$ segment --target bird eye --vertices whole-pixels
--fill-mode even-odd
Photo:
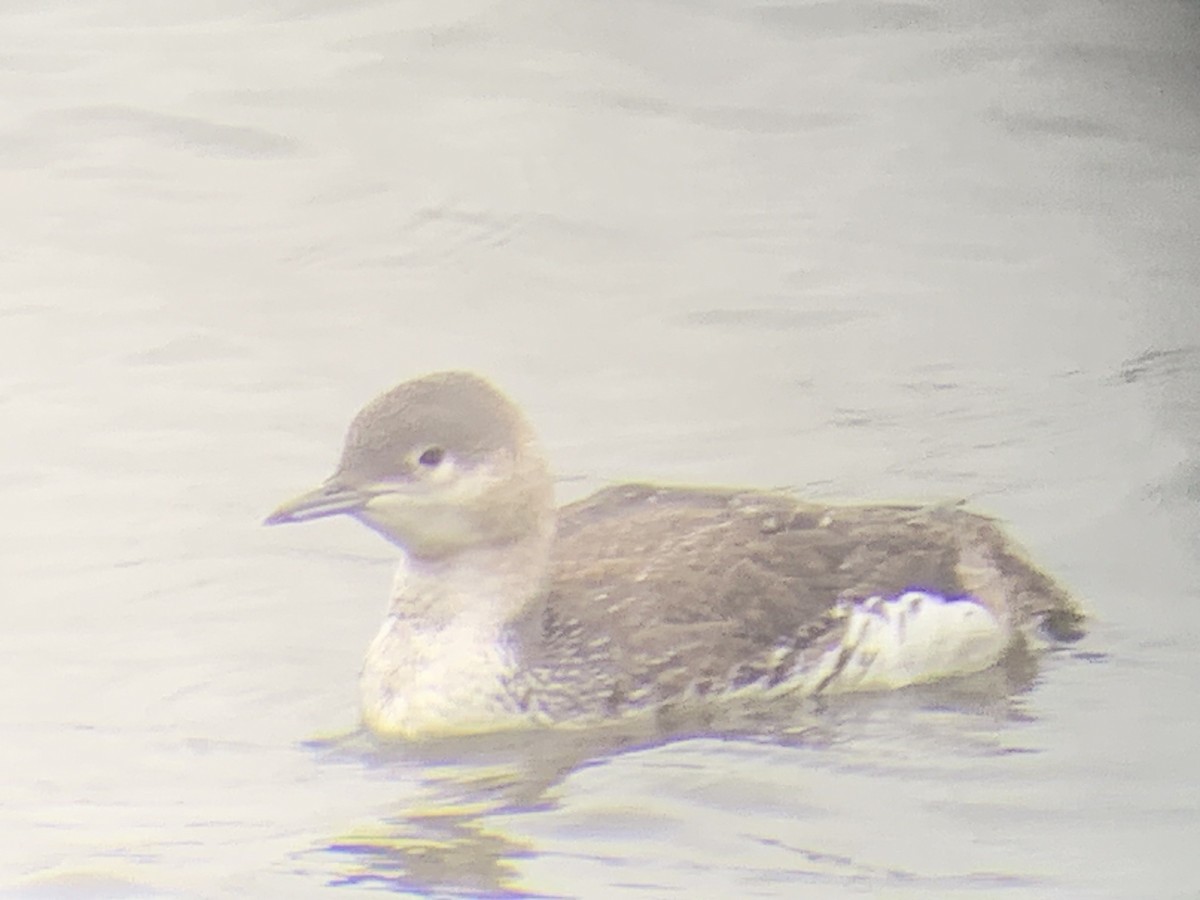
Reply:
[[[421,466],[429,468],[434,468],[440,465],[444,458],[446,452],[440,447],[433,446],[426,449],[418,456],[418,461]]]

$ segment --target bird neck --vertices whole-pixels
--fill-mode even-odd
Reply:
[[[421,630],[438,631],[450,626],[471,623],[479,627],[493,626],[498,632],[517,617],[525,606],[540,595],[545,585],[554,533],[553,519],[548,519],[530,533],[499,543],[477,545],[437,558],[404,557],[396,572],[388,615]]]
[[[536,603],[545,584],[553,532],[552,526],[502,544],[480,545],[435,559],[407,556],[398,567],[389,613],[367,652],[359,680],[363,719],[378,733],[412,738],[486,729],[520,714],[507,691],[507,680],[520,664],[508,639],[510,627],[528,604]]]

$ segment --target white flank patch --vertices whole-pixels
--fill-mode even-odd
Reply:
[[[1008,629],[985,606],[971,598],[948,599],[937,594],[913,590],[894,597],[873,597],[857,602],[847,611],[841,641],[822,652],[814,664],[805,666],[801,676],[810,690],[824,692],[889,689],[980,671],[996,663],[1010,643]]]

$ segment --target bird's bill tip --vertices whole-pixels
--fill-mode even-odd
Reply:
[[[269,514],[263,521],[263,525],[274,525],[301,522],[341,514],[352,514],[362,509],[369,500],[370,495],[357,489],[330,481],[317,488],[286,501]]]

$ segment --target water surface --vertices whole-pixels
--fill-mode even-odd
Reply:
[[[157,4],[130,2],[8,4],[0,129],[0,404],[7,427],[0,458],[4,625],[0,645],[0,888],[12,896],[375,896],[380,891],[586,896],[1195,897],[1200,884],[1190,853],[1200,822],[1194,764],[1200,466],[1200,62],[1195,4],[982,3],[314,2]],[[428,748],[380,747],[354,732],[356,666],[381,614],[392,563],[389,547],[349,521],[265,531],[263,514],[329,472],[350,415],[379,389],[445,366],[485,372],[519,400],[542,431],[568,499],[621,478],[793,488],[811,497],[966,500],[1004,517],[1037,559],[1081,595],[1095,618],[1085,642],[1046,658],[1029,678],[848,699],[802,727],[656,740],[646,734],[475,741]]]

